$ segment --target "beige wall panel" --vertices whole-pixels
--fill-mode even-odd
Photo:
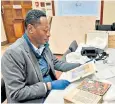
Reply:
[[[113,24],[111,23],[115,22],[115,1],[113,0],[114,1],[110,0],[112,1],[106,0],[104,2],[103,18],[103,24]]]
[[[73,40],[75,40],[79,43],[85,43],[85,35],[86,33],[91,31],[95,29],[95,21],[96,17],[92,16],[62,16],[58,17],[60,16],[55,16],[54,18],[53,16],[51,27],[51,35],[49,43],[50,43],[50,47],[53,53],[58,54],[63,54],[68,48],[70,44]]]

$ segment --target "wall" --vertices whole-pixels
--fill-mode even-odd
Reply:
[[[2,15],[1,18],[1,42],[7,41],[7,40],[4,28],[3,24]]]
[[[103,24],[113,24],[111,23],[115,22],[115,1],[114,0],[112,1],[104,1],[104,5],[103,18]]]
[[[115,10],[115,1],[106,1],[104,2],[104,6],[103,19],[103,24],[113,24],[111,23],[115,22],[115,13],[113,13]],[[2,42],[7,40],[3,25],[3,21],[1,19],[1,34],[2,32],[1,37],[1,42]],[[53,2],[55,3],[55,11],[57,17],[59,11],[58,8],[58,2],[57,1]],[[99,15],[100,8],[100,4],[99,3],[98,10],[98,15]],[[34,8],[34,7],[33,6],[33,8]],[[98,17],[99,17],[100,16],[98,16]]]

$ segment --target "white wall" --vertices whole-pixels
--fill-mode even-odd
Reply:
[[[1,42],[7,41],[6,35],[5,32],[3,23],[2,16],[1,17]]]

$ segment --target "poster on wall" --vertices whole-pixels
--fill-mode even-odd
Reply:
[[[46,13],[47,16],[52,16],[52,1],[50,0],[34,0],[32,1],[33,9],[37,9],[41,10]]]
[[[72,1],[68,0],[57,0],[59,1],[55,1],[55,5],[57,10],[56,15],[59,16],[96,16],[99,20],[100,18],[100,8],[101,0],[88,0],[90,1],[86,0],[70,0]]]

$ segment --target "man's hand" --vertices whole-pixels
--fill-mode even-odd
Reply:
[[[51,89],[62,90],[66,88],[70,83],[69,81],[65,80],[54,80],[56,81],[52,81],[51,84]]]

